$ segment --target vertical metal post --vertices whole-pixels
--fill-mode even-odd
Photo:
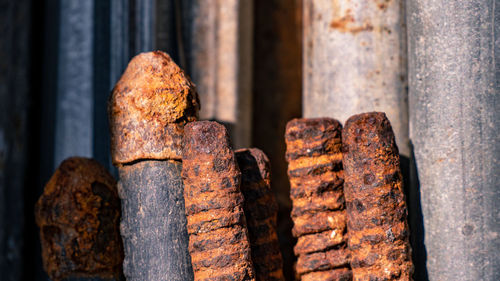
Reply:
[[[55,155],[53,165],[54,169],[66,158],[74,155],[92,157],[93,137],[93,63],[93,14],[94,1],[69,0],[60,2],[59,18],[60,17],[58,49],[57,99],[55,138]]]
[[[199,90],[202,107],[200,113],[201,119],[210,119],[219,121],[228,125],[232,139],[236,148],[250,146],[251,131],[252,93],[251,85],[252,73],[252,34],[253,0],[232,0],[228,1],[214,0],[209,1],[203,0],[193,0],[189,4],[185,4],[186,8],[192,10],[184,21],[186,25],[185,29],[191,39],[186,43],[188,72]]]
[[[304,117],[332,117],[344,122],[350,115],[370,111],[383,111],[388,115],[395,132],[400,154],[409,157],[407,104],[406,53],[406,36],[404,10],[404,0],[383,1],[340,0],[336,1],[318,0],[304,0],[304,35],[303,39],[304,57],[304,84],[303,109]]]
[[[9,281],[20,280],[23,273],[22,263],[23,235],[25,219],[24,204],[24,198],[25,171],[28,163],[27,159],[28,153],[28,116],[30,101],[29,95],[30,55],[30,47],[31,1],[13,1],[1,0],[0,5],[0,28],[2,36],[0,43],[0,275],[2,280]]]
[[[500,30],[500,12],[498,0],[455,0],[449,1],[415,0],[408,2],[409,72],[410,100],[410,133],[415,152],[423,216],[425,244],[427,255],[427,272],[430,280],[500,280],[500,198],[500,140],[499,136],[500,126],[500,57],[500,41],[498,37]]]

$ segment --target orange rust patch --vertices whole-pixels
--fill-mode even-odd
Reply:
[[[198,116],[199,104],[198,96],[194,85],[189,78],[165,52],[156,51],[139,54],[131,60],[125,71],[113,90],[108,105],[108,111],[110,123],[112,159],[114,164],[120,164],[129,163],[141,159],[181,159],[181,143],[184,125],[188,122],[196,120]]]
[[[120,203],[114,178],[99,163],[91,159],[74,157],[63,161],[47,184],[42,195],[35,206],[35,213],[36,221],[40,229],[42,248],[42,255],[44,267],[51,279],[56,281],[71,277],[99,277],[104,279],[119,278],[123,259],[123,247],[119,231]]]

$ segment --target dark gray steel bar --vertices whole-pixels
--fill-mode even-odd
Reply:
[[[186,219],[184,211],[183,184],[180,176],[182,165],[180,161],[139,161],[137,164],[123,166],[119,168],[119,175],[120,179],[119,188],[123,212],[121,228],[121,232],[124,242],[126,257],[124,261],[124,270],[127,280],[182,280],[189,281],[193,279],[193,273],[191,267],[191,261],[187,249],[188,237],[185,231]]]
[[[24,202],[24,188],[26,172],[28,161],[28,116],[30,101],[29,93],[30,59],[31,48],[30,44],[31,2],[26,0],[18,1],[1,0],[0,5],[0,27],[2,39],[0,41],[0,279],[7,281],[15,281],[20,280],[23,273],[23,257],[22,252],[24,244],[23,235],[25,221]]]
[[[500,167],[500,89],[500,39],[500,9],[498,0],[414,0],[407,2],[409,53],[409,72],[410,136],[414,146],[417,174],[420,185],[420,193],[412,196],[421,198],[428,276],[430,280],[500,280]]]
[[[60,2],[60,23],[59,27],[58,56],[57,60],[58,66],[56,104],[55,154],[53,168],[57,167],[65,158],[76,155],[90,157],[93,153],[93,64],[93,43],[94,37],[93,28],[94,20],[93,16],[94,8],[94,1],[69,0]]]

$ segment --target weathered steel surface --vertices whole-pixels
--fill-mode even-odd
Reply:
[[[296,270],[299,275],[307,275],[304,279],[323,278],[328,281],[341,276],[345,278],[350,278],[349,261],[349,252],[346,246],[346,220],[344,207],[343,186],[342,153],[341,134],[342,126],[338,121],[328,118],[319,118],[315,119],[293,119],[287,125],[285,137],[287,148],[286,157],[289,164],[288,173],[291,185],[290,196],[293,202],[292,217],[294,222],[293,235],[298,238],[294,251],[298,257]]]
[[[410,115],[410,133],[415,152],[423,217],[424,233],[428,275],[430,280],[500,280],[500,176],[500,136],[500,63],[500,15],[499,2],[495,0],[465,0],[442,1],[416,0],[407,2],[409,49]]]
[[[60,40],[58,41],[57,66],[57,84],[55,128],[54,160],[53,167],[55,167],[66,158],[75,155],[91,157],[93,153],[93,47],[93,17],[94,1],[69,0],[60,2],[59,15],[60,22],[58,27]]]
[[[328,116],[344,121],[351,115],[374,110],[386,112],[392,121],[401,155],[409,156],[407,96],[406,49],[406,37],[404,0],[375,0],[371,1],[353,0],[304,0],[304,39],[303,43],[304,53],[304,117],[319,117]]]
[[[346,201],[348,236],[348,244],[351,251],[351,264],[354,280],[412,280],[413,267],[411,259],[411,251],[409,243],[409,231],[407,221],[407,212],[399,164],[399,155],[391,125],[384,113],[373,112],[353,116],[347,120],[342,135],[344,177],[345,181],[344,188]]]
[[[256,148],[236,150],[235,154],[238,165],[241,172],[241,184],[240,188],[244,198],[244,210],[247,223],[251,248],[252,261],[253,261],[257,280],[266,281],[273,281],[284,280],[283,269],[283,263],[276,230],[278,206],[271,188],[271,179],[270,162],[264,152]]]
[[[252,90],[251,86],[252,72],[252,44],[253,0],[192,0],[182,4],[191,12],[184,22],[186,26],[186,31],[189,35],[186,46],[188,71],[198,88],[203,106],[200,111],[200,118],[216,120],[228,125],[231,137],[236,147],[249,147],[251,139],[252,104]]]
[[[75,277],[86,278],[119,279],[122,274],[123,247],[119,231],[120,203],[116,186],[116,182],[106,169],[93,159],[73,157],[63,161],[45,187],[44,192],[36,204],[35,211],[36,222],[40,228],[40,233],[42,244],[42,252],[44,267],[51,279],[55,281]]]
[[[243,205],[244,199],[240,189],[241,174],[233,152],[230,146],[228,134],[224,126],[215,122],[203,121],[186,124],[183,145],[183,164],[182,175],[185,187],[184,196],[186,206],[187,226],[189,237],[189,249],[194,272],[194,280],[257,280],[251,258],[250,242],[248,235]]]
[[[188,122],[196,120],[199,106],[198,97],[194,86],[187,75],[177,66],[167,54],[158,51],[139,54],[131,60],[127,68],[113,90],[110,100],[108,111],[110,118],[110,123],[113,163],[117,164],[130,162],[141,159],[181,159],[181,144],[184,125]]]
[[[123,211],[122,223],[120,231],[123,238],[126,257],[124,263],[124,272],[127,280],[192,280],[193,273],[190,264],[190,258],[187,250],[188,240],[185,228],[186,224],[186,218],[184,213],[183,184],[180,176],[182,165],[179,161],[140,161],[131,165],[125,165],[119,168],[120,180],[118,184]]]
[[[31,65],[29,61],[32,51],[30,42],[31,28],[31,12],[33,5],[31,1],[23,0],[17,1],[1,0],[0,5],[0,28],[2,36],[0,43],[0,275],[0,279],[7,281],[16,281],[22,278],[23,270],[22,266],[24,241],[23,236],[27,224],[33,221],[25,221],[25,198],[26,168],[28,164],[28,124],[29,106],[31,102],[29,95],[29,84]]]
[[[119,187],[123,205],[123,216],[121,230],[125,248],[124,272],[127,280],[192,280],[193,274],[188,251],[188,238],[184,206],[182,198],[183,186],[180,173],[181,143],[185,124],[197,118],[199,105],[196,89],[187,76],[164,52],[143,53],[133,58],[111,95],[108,109],[111,133],[111,148],[113,161],[119,168],[120,178]]]

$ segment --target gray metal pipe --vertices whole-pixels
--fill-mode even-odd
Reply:
[[[410,153],[408,137],[406,60],[406,36],[403,0],[383,1],[341,0],[336,1],[316,0],[304,0],[304,35],[303,39],[304,57],[304,84],[303,109],[304,117],[332,117],[343,122],[350,116],[358,113],[370,111],[384,111],[389,118],[395,132],[400,154],[408,157]]]
[[[423,219],[425,248],[427,252],[427,271],[430,280],[500,280],[500,164],[498,160],[500,156],[500,100],[499,89],[500,67],[498,55],[500,50],[499,29],[500,11],[497,0],[453,0],[449,1],[423,0],[408,1],[409,74],[410,134],[414,148],[420,191]]]

